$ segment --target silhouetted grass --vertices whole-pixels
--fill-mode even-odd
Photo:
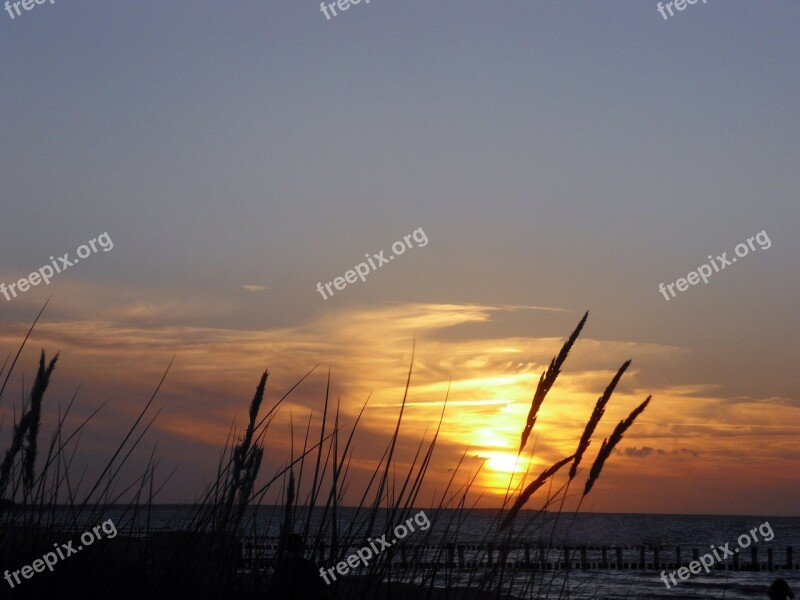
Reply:
[[[546,537],[541,511],[521,512],[537,491],[550,486],[542,508],[560,504],[560,514],[572,482],[615,388],[631,361],[624,363],[594,407],[574,454],[564,457],[526,484],[525,477],[516,483],[481,540],[478,559],[485,567],[459,570],[454,548],[482,493],[473,489],[480,472],[463,474],[465,450],[443,489],[424,507],[418,497],[431,467],[448,400],[447,396],[434,432],[421,434],[412,461],[402,468],[395,458],[403,426],[403,417],[413,375],[413,354],[394,430],[384,447],[376,450],[372,472],[364,489],[347,497],[360,498],[356,506],[348,507],[349,521],[341,523],[343,501],[351,485],[350,472],[354,440],[369,397],[350,425],[330,396],[331,375],[329,371],[322,410],[315,425],[313,413],[305,426],[301,453],[294,457],[294,422],[291,426],[292,451],[288,461],[272,474],[260,473],[272,422],[289,394],[315,370],[311,370],[259,417],[267,392],[269,373],[264,370],[251,401],[244,431],[232,426],[220,455],[215,478],[198,497],[188,521],[180,531],[155,532],[150,529],[154,501],[165,482],[156,483],[157,460],[153,449],[144,472],[123,484],[124,468],[159,413],[148,415],[167,371],[97,478],[89,484],[73,468],[81,432],[97,410],[70,433],[63,429],[75,397],[58,417],[48,450],[35,471],[41,411],[58,356],[47,365],[42,351],[36,377],[0,469],[0,542],[4,569],[16,569],[103,519],[111,505],[122,506],[130,529],[61,564],[51,573],[39,573],[10,592],[8,597],[31,599],[68,595],[85,599],[170,598],[253,598],[281,600],[306,599],[439,598],[481,600],[508,598],[513,583],[518,598],[550,597],[544,577],[502,559],[510,546]],[[386,549],[367,565],[327,586],[319,577],[318,567],[335,565],[371,539],[385,534],[423,508],[431,526]],[[588,311],[540,378],[521,436],[520,452],[524,449],[548,392],[552,389],[587,319]],[[267,497],[280,498],[278,552],[244,564],[242,540],[265,544],[271,523],[256,520]],[[581,499],[591,490],[611,452],[649,402],[649,397],[605,439],[590,471]],[[560,469],[572,462],[566,483],[553,483]],[[27,340],[30,330],[6,374],[0,397]],[[136,521],[146,523],[143,536],[132,530]],[[423,546],[430,547],[425,561],[417,554]],[[499,551],[499,557],[487,553],[490,546]]]

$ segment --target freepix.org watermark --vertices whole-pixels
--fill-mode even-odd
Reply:
[[[5,570],[4,577],[12,589],[22,583],[20,573],[24,579],[31,579],[34,573],[44,572],[45,568],[52,572],[54,567],[58,562],[78,552],[94,543],[93,541],[102,539],[100,530],[106,534],[107,539],[111,539],[117,536],[117,530],[112,520],[108,519],[101,524],[81,534],[80,539],[82,544],[75,548],[72,539],[64,544],[54,544],[55,551],[47,552],[40,558],[33,561],[31,565],[26,565],[14,571]]]
[[[701,265],[694,271],[689,272],[685,278],[680,278],[669,284],[660,283],[658,289],[667,301],[676,297],[675,288],[680,292],[686,291],[690,285],[696,285],[702,280],[705,285],[712,273],[717,273],[733,263],[737,262],[737,257],[741,258],[746,256],[751,250],[756,251],[754,241],[759,244],[760,249],[764,250],[771,247],[771,241],[764,229],[755,236],[748,238],[747,243],[740,243],[734,249],[736,256],[728,259],[725,251],[715,259],[708,255],[709,263]],[[672,296],[667,296],[667,289]]]
[[[343,12],[349,9],[351,5],[358,5],[362,0],[337,0],[337,2],[329,3],[326,6],[326,2],[321,2],[320,9],[329,21],[331,18],[328,11],[330,10],[335,18],[337,15],[336,8]],[[365,0],[366,5],[370,3],[370,0]]]
[[[337,277],[323,285],[320,281],[316,287],[324,299],[328,298],[324,291],[326,290],[330,296],[334,295],[332,286],[341,291],[349,283],[355,283],[360,278],[363,283],[367,275],[371,272],[370,267],[374,270],[391,261],[396,256],[402,255],[407,249],[412,249],[411,239],[417,242],[417,247],[425,247],[428,243],[428,239],[422,228],[419,228],[393,244],[391,248],[394,254],[387,257],[383,256],[385,251],[381,250],[378,254],[365,254],[369,263],[361,262],[352,269],[345,272],[344,276]]]
[[[427,530],[431,524],[425,512],[421,511],[411,518],[407,519],[405,523],[397,525],[393,530],[395,538],[390,541],[386,540],[387,533],[376,539],[367,538],[368,544],[333,567],[326,569],[321,566],[319,574],[328,585],[337,579],[334,571],[343,576],[360,565],[367,566],[372,558],[409,534],[415,532],[414,523],[423,531]]]
[[[757,533],[761,534],[763,541],[768,542],[774,538],[774,533],[769,522],[766,521],[760,525],[743,534],[737,539],[738,547],[731,550],[729,542],[722,546],[710,546],[714,554],[708,553],[700,556],[698,560],[693,561],[686,567],[682,567],[668,575],[673,585],[677,585],[675,574],[682,581],[687,580],[693,574],[698,574],[703,570],[708,573],[713,565],[739,553],[741,549],[747,549],[751,544],[751,537],[753,542],[759,542]],[[660,577],[668,590],[670,587],[667,576],[663,570]]]
[[[677,11],[683,11],[687,6],[696,4],[699,0],[675,0],[672,2],[668,2],[662,6],[662,2],[658,2],[657,7],[658,12],[662,15],[663,19],[666,20],[674,15],[672,8],[674,6]],[[702,0],[703,5],[707,3],[707,0]],[[669,17],[666,14],[665,10],[669,12]]]
[[[5,9],[12,20],[15,18],[14,12],[16,12],[16,16],[21,16],[20,4],[24,10],[29,11],[33,9],[35,5],[43,4],[47,0],[24,0],[11,2],[7,0],[5,3]],[[49,0],[50,5],[54,3],[54,0]],[[12,13],[12,6],[14,11]]]
[[[106,252],[112,250],[114,246],[107,231],[99,236],[89,241],[87,245],[80,245],[76,251],[78,258],[70,260],[69,252],[56,259],[51,255],[52,266],[48,264],[43,266],[37,271],[31,273],[26,277],[8,285],[4,282],[0,282],[0,291],[8,302],[17,297],[18,293],[24,293],[32,286],[36,286],[43,282],[48,285],[55,274],[60,273],[99,250],[97,244]]]

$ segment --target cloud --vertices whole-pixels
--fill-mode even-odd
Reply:
[[[637,449],[636,447],[626,447],[622,449],[622,453],[626,456],[639,457],[645,457],[653,453],[655,449],[652,447],[646,446]]]
[[[698,458],[700,456],[698,452],[685,448],[683,448],[679,450],[681,451],[675,450],[673,450],[673,454],[678,454],[679,452],[681,453],[688,454],[694,457],[694,458]]]
[[[240,286],[241,288],[246,290],[250,292],[255,292],[264,291],[268,289],[267,287],[262,285],[249,284],[245,284]]]
[[[48,308],[34,333],[19,371],[28,375],[39,348],[62,352],[52,391],[65,396],[80,382],[87,407],[96,406],[96,399],[113,396],[116,413],[98,418],[98,429],[107,428],[111,437],[123,432],[159,380],[172,356],[176,358],[157,400],[165,406],[150,435],[158,437],[160,448],[179,448],[164,460],[178,467],[197,460],[186,457],[186,447],[211,452],[222,446],[233,421],[241,422],[259,376],[267,366],[270,372],[264,406],[270,406],[318,363],[322,367],[293,391],[276,414],[268,440],[269,455],[279,462],[289,453],[291,416],[295,428],[313,418],[312,427],[318,427],[330,368],[330,397],[341,404],[341,420],[349,424],[369,397],[354,445],[354,459],[369,464],[375,448],[385,446],[395,426],[413,356],[413,366],[397,456],[410,461],[421,439],[429,439],[443,418],[436,449],[436,463],[425,484],[440,487],[449,468],[458,463],[465,449],[486,462],[477,483],[488,491],[485,502],[504,492],[514,468],[526,469],[528,457],[514,464],[519,437],[538,378],[563,343],[563,337],[553,337],[553,321],[566,337],[581,315],[547,310],[548,336],[532,335],[508,324],[520,314],[503,305],[396,303],[335,310],[298,323],[268,328],[235,327],[225,320],[242,306],[236,300],[205,303],[206,298],[147,294],[139,290],[103,290],[94,285]],[[644,466],[631,459],[670,455],[674,460],[699,456],[688,447],[704,447],[704,460],[690,461],[696,470],[734,464],[742,458],[768,461],[781,456],[788,462],[800,459],[791,444],[799,430],[791,409],[772,401],[772,410],[764,410],[764,399],[727,405],[714,382],[677,381],[657,386],[643,385],[641,371],[633,367],[620,383],[592,442],[594,448],[650,392],[655,400],[625,437],[630,446],[619,452],[620,473],[637,474]],[[649,343],[596,339],[584,335],[576,345],[541,410],[534,432],[535,452],[529,467],[535,473],[573,452],[595,400],[625,359],[645,356],[653,366],[692,358],[678,348]],[[0,348],[15,349],[31,322],[20,315],[0,330]],[[647,467],[668,470],[668,461],[649,461]],[[760,437],[757,451],[749,446],[755,433]],[[616,477],[613,462],[604,477]]]
[[[627,447],[615,450],[615,453],[630,457],[643,458],[655,453],[660,456],[668,455],[676,455],[687,454],[697,458],[701,455],[697,452],[688,448],[675,449],[670,452],[666,451],[666,450],[649,446],[644,446],[640,448],[634,447]]]

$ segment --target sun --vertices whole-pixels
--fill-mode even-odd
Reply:
[[[487,459],[485,466],[495,472],[511,474],[526,470],[525,457],[518,457],[517,454],[510,452],[494,451],[496,452],[483,452],[479,455]]]

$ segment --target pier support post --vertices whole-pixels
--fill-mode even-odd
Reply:
[[[505,542],[500,545],[499,554],[499,559],[501,567],[507,567],[509,547]]]

